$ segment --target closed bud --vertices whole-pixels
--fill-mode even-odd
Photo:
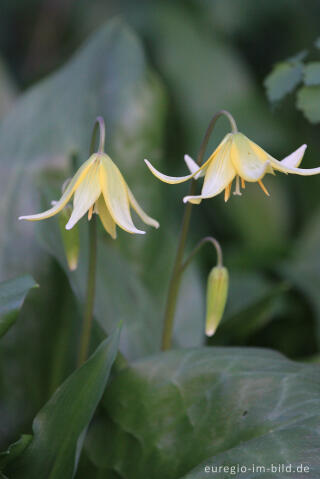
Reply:
[[[228,270],[222,266],[215,266],[211,271],[208,278],[207,289],[207,300],[206,323],[206,335],[211,336],[214,334],[222,318],[227,300],[229,278],[228,277]]]
[[[65,227],[70,218],[72,211],[71,206],[66,206],[61,212],[59,216],[59,226],[65,253],[69,269],[72,271],[76,270],[78,263],[79,254],[80,246],[79,232],[77,224],[76,226],[70,230],[66,230]]]

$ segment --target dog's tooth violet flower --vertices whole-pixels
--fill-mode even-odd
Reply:
[[[21,216],[19,219],[34,221],[46,219],[60,212],[67,205],[73,194],[73,211],[65,229],[70,230],[87,212],[89,221],[94,213],[98,214],[103,225],[112,238],[116,238],[116,225],[129,233],[144,234],[145,232],[137,229],[133,223],[130,211],[131,206],[144,222],[156,228],[159,228],[159,223],[147,215],[138,204],[130,189],[124,179],[120,171],[108,155],[103,152],[99,152],[91,155],[89,159],[81,166],[67,186],[59,201],[55,202],[52,208],[42,213],[26,216]]]
[[[305,176],[319,174],[320,168],[306,169],[298,168],[305,152],[306,145],[303,145],[287,157],[280,161],[278,161],[241,133],[236,132],[232,133],[228,133],[206,162],[201,167],[190,157],[185,154],[185,161],[192,174],[181,177],[173,177],[162,174],[152,166],[148,160],[144,160],[152,173],[160,180],[170,184],[177,184],[188,180],[192,178],[196,179],[204,175],[204,181],[201,194],[197,196],[186,196],[182,201],[198,204],[204,199],[213,197],[225,190],[225,202],[229,199],[233,180],[235,179],[235,195],[241,195],[241,188],[245,188],[245,182],[258,182],[263,191],[269,196],[269,194],[262,182],[264,175],[268,173],[273,174],[276,170],[287,174],[291,173]]]

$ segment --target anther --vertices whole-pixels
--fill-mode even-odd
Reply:
[[[92,205],[89,210],[88,213],[88,220],[90,221],[92,217],[94,205]]]
[[[231,186],[232,182],[225,188],[225,190],[224,201],[227,202],[230,197]]]
[[[263,184],[261,180],[258,181],[258,182],[260,186],[264,193],[268,196],[270,196],[270,195],[267,189],[264,184]]]

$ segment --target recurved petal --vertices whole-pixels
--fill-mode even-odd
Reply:
[[[138,215],[139,215],[143,222],[147,224],[156,228],[159,228],[159,223],[154,219],[147,215],[140,206],[136,200],[132,192],[128,186],[127,184],[127,189],[128,193],[129,201],[132,207]]]
[[[33,215],[24,216],[20,216],[18,220],[24,219],[30,221],[34,221],[46,219],[51,217],[60,212],[68,202],[74,192],[78,187],[86,176],[87,172],[90,167],[92,162],[92,158],[89,158],[79,169],[69,183],[59,201],[55,202],[54,206],[45,212]]]
[[[100,183],[99,178],[99,161],[94,161],[88,170],[82,182],[75,191],[73,209],[70,219],[66,225],[66,229],[69,230],[86,214],[90,207],[94,205],[95,201],[97,200],[101,193]]]
[[[118,168],[108,156],[104,155],[101,161],[99,172],[101,188],[106,205],[113,219],[121,228],[130,233],[135,234],[145,234],[145,232],[137,229],[134,225],[131,217],[127,186]]]
[[[309,169],[303,169],[298,167],[302,160],[306,147],[306,145],[303,145],[290,155],[280,162],[273,158],[271,158],[271,164],[274,169],[280,171],[284,173],[296,174],[304,176],[308,176],[315,175],[320,173],[320,167]]]
[[[278,161],[272,158],[270,161],[272,166],[274,169],[284,173],[296,174],[304,176],[310,176],[315,175],[320,173],[320,167],[308,169],[298,168],[291,166],[284,165],[281,161]]]
[[[288,156],[279,162],[283,165],[287,167],[295,167],[293,168],[299,167],[300,164],[304,155],[307,146],[308,145],[304,144]]]
[[[254,182],[259,180],[267,173],[273,173],[271,165],[271,157],[261,148],[253,142],[252,142],[242,134],[240,133],[234,135],[234,137],[231,148],[231,158],[236,171],[245,181]]]
[[[190,202],[194,204],[199,204],[203,199],[210,198],[217,195],[223,191],[230,183],[234,179],[236,172],[230,157],[230,143],[225,143],[210,163],[207,169],[201,195],[195,196],[186,196],[183,200],[185,203]]]
[[[185,176],[181,177],[174,177],[163,174],[153,167],[149,161],[145,159],[144,161],[152,173],[160,180],[167,183],[172,184],[176,184],[184,182],[196,176],[196,175],[198,171],[199,175],[202,169],[203,170],[206,165],[205,163],[202,167],[198,167],[197,171]]]
[[[101,194],[97,202],[96,203],[96,211],[99,215],[101,221],[105,229],[110,235],[115,240],[117,235],[116,230],[116,224],[110,214],[107,207],[102,194]]]

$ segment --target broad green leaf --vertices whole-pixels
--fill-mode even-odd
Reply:
[[[16,221],[19,215],[39,210],[39,189],[36,183],[37,175],[45,169],[64,171],[64,180],[73,173],[68,169],[70,156],[76,154],[80,163],[87,159],[93,125],[96,117],[100,115],[104,117],[107,125],[107,152],[119,166],[138,200],[150,214],[157,216],[159,194],[158,183],[149,181],[151,176],[143,161],[145,156],[159,160],[161,156],[161,148],[165,107],[165,97],[161,83],[148,67],[142,47],[136,35],[121,21],[114,20],[94,34],[64,67],[22,95],[11,112],[0,125],[0,160],[2,201],[0,207],[1,234],[0,247],[0,260],[2,275],[8,270],[25,268],[39,263],[38,245],[34,243],[33,224]],[[130,237],[131,250],[141,250],[148,241],[147,234],[145,238]],[[123,238],[122,243],[128,244],[128,235],[123,233]],[[16,255],[8,254],[14,250]]]
[[[82,367],[77,370],[59,387],[51,398],[34,419],[33,426],[34,438],[24,453],[11,465],[4,471],[12,479],[24,478],[33,479],[45,478],[50,479],[60,478],[68,479],[74,477],[85,433],[106,386],[112,365],[117,353],[120,329],[118,327],[111,336],[102,342],[95,352]]]
[[[288,62],[290,61],[286,61],[277,64],[273,69],[271,73],[267,76],[264,82],[269,100],[270,102],[274,102],[278,101],[282,99],[288,94],[292,92],[302,79],[303,67],[301,63],[296,61]]]
[[[97,115],[104,116],[107,128],[106,150],[120,168],[137,199],[147,211],[165,225],[167,207],[160,196],[163,187],[150,173],[143,161],[146,156],[158,164],[161,160],[166,99],[162,85],[146,63],[144,52],[136,35],[121,21],[115,20],[96,33],[63,68],[23,95],[12,112],[0,127],[0,165],[6,173],[0,177],[3,182],[3,200],[0,206],[3,210],[0,220],[1,230],[5,232],[0,238],[0,257],[1,271],[27,269],[32,271],[40,266],[44,269],[44,255],[35,239],[36,224],[16,221],[19,214],[40,211],[39,194],[42,190],[43,169],[59,170],[61,181],[55,195],[48,197],[44,208],[58,198],[63,181],[72,175],[70,158],[75,153],[80,163],[87,158],[93,124]],[[101,241],[98,278],[97,317],[108,333],[113,329],[115,320],[124,319],[121,349],[130,357],[153,353],[159,349],[163,299],[171,268],[158,258],[168,257],[166,227],[156,231],[147,226],[147,234],[142,238],[120,231],[117,241],[111,241],[106,233],[101,231]],[[184,308],[184,320],[189,322],[191,331],[185,345],[199,345],[198,326],[193,322],[192,309],[201,308],[202,296],[198,286],[193,297],[181,291],[180,300]],[[73,275],[71,284],[81,302],[84,296],[87,254],[86,245],[86,219],[83,219],[78,272]],[[65,268],[65,253],[51,241],[47,247]],[[161,300],[157,296],[145,271],[152,271],[152,275],[159,278],[156,291],[162,291]],[[50,237],[55,218],[43,222],[43,238]],[[196,272],[193,276],[194,285],[199,280]],[[17,254],[9,254],[13,247]],[[163,274],[160,281],[160,269]]]
[[[301,110],[304,114],[307,119],[312,123],[316,123],[320,122],[320,86],[305,86],[300,89],[297,94],[297,108]]]
[[[23,435],[22,435],[20,439],[14,443],[9,446],[6,451],[0,453],[0,470],[3,470],[6,466],[17,458],[25,449],[30,443],[32,439],[32,435],[27,434]]]
[[[311,62],[307,63],[304,67],[304,84],[308,86],[319,85],[320,85],[320,62],[318,61],[316,62]]]
[[[3,336],[16,320],[20,309],[21,308],[26,296],[31,289],[38,286],[30,275],[26,275],[10,280],[4,281],[0,283],[0,337]]]
[[[86,444],[86,450],[91,460],[106,472],[98,477],[107,478],[110,470],[114,471],[123,479],[132,479],[144,477],[175,479],[183,477],[204,477],[203,464],[236,463],[269,465],[273,463],[308,463],[315,479],[320,472],[319,450],[320,446],[320,374],[318,366],[306,365],[288,360],[278,353],[264,349],[228,348],[204,348],[189,350],[177,350],[137,361],[114,376],[103,398],[104,411],[89,432]],[[199,467],[199,476],[196,471],[189,475],[187,474]]]

